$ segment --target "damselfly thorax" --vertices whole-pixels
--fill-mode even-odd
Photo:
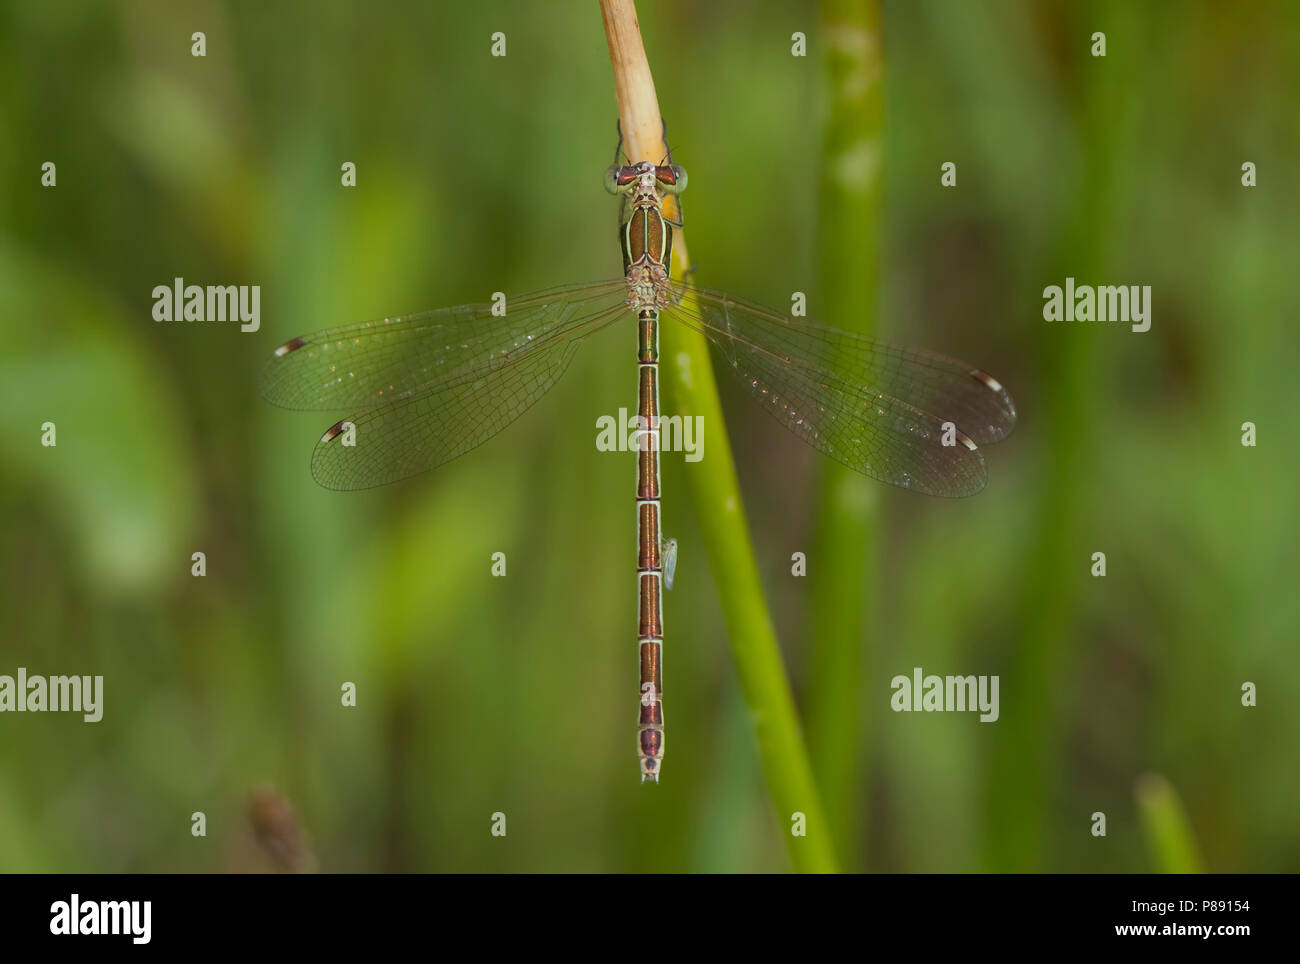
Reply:
[[[668,193],[678,195],[686,188],[686,172],[677,165],[653,165],[649,161],[633,165],[613,166],[606,172],[606,187],[610,192],[624,195],[623,214],[619,222],[625,275],[629,292],[629,307],[636,311],[644,308],[663,309],[672,301],[669,276],[674,225],[680,227],[682,222],[669,220],[663,212],[663,196]]]
[[[624,275],[607,281],[558,287],[509,299],[503,316],[495,302],[470,304],[344,326],[294,338],[278,348],[263,370],[262,394],[286,408],[352,411],[323,434],[312,455],[312,476],[327,489],[363,489],[403,479],[455,459],[495,436],[541,398],[563,374],[584,338],[630,316],[636,318],[640,442],[636,447],[637,560],[640,672],[638,755],[643,779],[658,780],[663,752],[662,665],[664,589],[671,587],[677,544],[662,536],[659,447],[658,319],[668,316],[705,336],[719,360],[766,411],[815,449],[872,478],[925,494],[949,497],[973,495],[987,482],[982,446],[1005,438],[1016,420],[1014,401],[998,379],[964,362],[814,323],[694,285],[676,292],[669,278],[673,225],[679,225],[686,172],[670,161],[619,164],[618,148],[604,185],[622,201],[619,223]]]

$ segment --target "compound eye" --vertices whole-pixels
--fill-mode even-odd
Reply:
[[[679,194],[685,189],[687,181],[687,174],[683,168],[675,164],[656,166],[655,171],[656,180],[670,193]]]
[[[605,189],[612,194],[624,193],[638,178],[639,173],[634,166],[624,166],[614,165],[606,170],[604,178]]]

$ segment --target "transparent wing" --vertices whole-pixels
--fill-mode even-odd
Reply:
[[[625,303],[627,286],[622,278],[603,282],[555,288],[507,300],[505,316],[492,315],[492,304],[472,304],[338,327],[295,338],[280,346],[263,368],[260,391],[266,400],[285,408],[320,410],[336,409],[365,410],[408,395],[432,390],[506,366],[526,352]]]
[[[991,444],[1007,436],[1014,426],[1016,415],[1014,400],[998,381],[972,365],[934,353],[900,347],[875,338],[793,318],[713,290],[695,288],[687,293],[696,296],[698,319],[725,337],[736,337],[771,351],[782,363],[834,378],[843,390],[853,393],[887,394],[925,412],[950,420],[977,444]]]
[[[976,494],[986,483],[985,464],[977,445],[1005,438],[1015,423],[1015,406],[1009,394],[993,377],[964,363],[930,353],[900,348],[873,338],[794,319],[711,290],[692,288],[665,313],[702,332],[722,356],[725,364],[766,409],[795,434],[825,454],[862,473],[884,482],[934,495],[955,497]]]
[[[486,368],[476,373],[406,395],[330,427],[312,453],[312,475],[319,484],[330,489],[361,489],[387,484],[422,472],[455,459],[491,438],[519,417],[555,384],[577,351],[583,336],[617,319],[624,309],[620,305],[536,347],[523,349],[506,365]]]

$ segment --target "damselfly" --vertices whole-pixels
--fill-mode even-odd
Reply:
[[[263,372],[262,394],[274,404],[293,409],[350,410],[356,414],[328,428],[312,454],[312,476],[327,489],[361,489],[397,481],[450,461],[489,440],[535,403],[563,374],[583,339],[622,318],[635,317],[638,329],[637,564],[639,595],[640,708],[638,746],[642,779],[658,780],[663,752],[662,667],[662,589],[671,586],[677,543],[662,539],[659,472],[658,324],[661,313],[703,334],[732,373],[768,412],[815,449],[874,479],[935,496],[968,496],[984,487],[987,472],[979,446],[1005,438],[1015,422],[1015,404],[999,381],[966,363],[794,318],[696,285],[676,287],[669,279],[673,227],[681,227],[680,197],[687,175],[669,156],[662,162],[619,163],[620,140],[604,186],[622,199],[619,225],[625,276],[607,281],[554,288],[509,301],[503,316],[493,303],[467,305],[361,323],[294,338],[276,349]]]

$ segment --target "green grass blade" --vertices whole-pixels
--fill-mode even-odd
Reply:
[[[849,867],[858,864],[862,830],[867,818],[865,791],[864,664],[867,619],[872,607],[875,562],[874,549],[879,495],[873,486],[845,466],[826,460],[820,465],[821,479],[810,558],[815,578],[810,578],[809,669],[806,700],[810,754],[842,862]],[[875,333],[878,290],[883,106],[878,5],[870,0],[824,0],[821,11],[826,42],[827,112],[821,179],[819,223],[821,297],[813,314],[838,327],[867,334]]]
[[[1205,873],[1205,868],[1187,814],[1177,793],[1170,782],[1161,775],[1149,774],[1139,779],[1135,791],[1144,834],[1155,872],[1169,874],[1190,874]]]
[[[837,868],[831,832],[823,812],[777,640],[760,581],[706,342],[702,335],[681,325],[664,326],[661,369],[668,398],[668,414],[702,416],[710,431],[708,456],[684,473],[718,591],[744,698],[752,714],[762,767],[795,869],[804,872],[834,872]],[[806,836],[791,835],[794,813],[804,813]]]

